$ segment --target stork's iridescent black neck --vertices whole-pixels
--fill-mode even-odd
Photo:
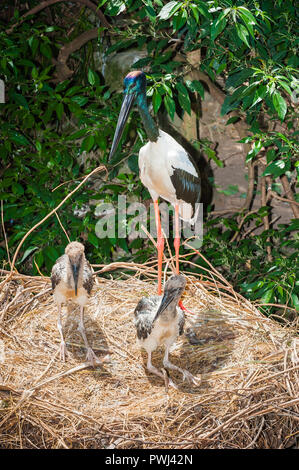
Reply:
[[[155,122],[149,112],[146,99],[146,78],[144,72],[140,71],[132,71],[124,78],[124,97],[116,128],[114,137],[109,157],[109,161],[113,157],[123,133],[123,131],[131,109],[135,101],[142,119],[149,141],[156,142],[159,136],[159,130]]]

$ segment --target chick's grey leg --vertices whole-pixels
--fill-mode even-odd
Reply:
[[[169,385],[176,389],[177,389],[177,387],[173,382],[167,375],[168,374],[164,374],[157,369],[157,368],[152,365],[151,358],[151,352],[148,352],[148,356],[147,367],[148,371],[160,377],[164,380],[166,392],[167,392],[168,388]]]
[[[60,348],[60,357],[61,361],[65,362],[65,357],[67,352],[63,334],[62,324],[61,319],[61,304],[58,304],[58,314],[57,325],[60,335],[61,339]]]
[[[163,364],[165,368],[167,368],[181,372],[183,376],[183,380],[187,380],[189,383],[193,383],[195,385],[199,385],[201,380],[202,379],[193,376],[190,372],[175,365],[170,362],[168,357],[169,353],[169,347],[166,347],[165,354],[163,360]]]
[[[86,334],[86,332],[84,324],[84,307],[80,305],[80,319],[78,329],[84,341],[87,351],[86,359],[88,363],[89,361],[93,367],[97,364],[101,364],[101,362],[97,357],[92,349],[89,345]]]

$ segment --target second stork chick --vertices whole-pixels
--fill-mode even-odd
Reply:
[[[200,379],[196,378],[189,372],[173,364],[169,360],[169,349],[176,340],[178,336],[183,334],[185,319],[184,311],[179,307],[178,303],[184,291],[186,284],[186,278],[181,275],[172,275],[165,284],[164,296],[157,296],[143,297],[139,302],[134,312],[135,316],[135,324],[140,345],[146,350],[148,355],[147,368],[149,371],[164,379],[165,375],[152,365],[151,358],[152,352],[160,346],[165,346],[165,352],[163,360],[163,364],[166,369],[171,369],[179,371],[183,374],[183,380],[187,379],[188,382],[199,385]],[[177,389],[175,384],[169,379],[168,384]]]
[[[71,242],[66,246],[64,255],[57,259],[52,269],[51,278],[54,300],[58,307],[58,319],[57,324],[61,339],[60,350],[60,359],[65,362],[65,356],[67,351],[62,329],[61,316],[61,305],[70,299],[80,306],[80,317],[78,329],[81,334],[87,349],[87,354],[86,359],[93,366],[101,363],[89,345],[86,335],[84,324],[84,307],[87,302],[93,286],[94,281],[93,276],[93,271],[88,261],[85,256],[84,250],[84,245],[78,242]]]

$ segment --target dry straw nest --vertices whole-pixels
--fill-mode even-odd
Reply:
[[[135,307],[141,297],[156,293],[155,264],[135,265],[114,264],[100,270],[85,314],[87,334],[91,345],[99,357],[109,356],[102,366],[93,369],[85,364],[85,350],[77,330],[78,312],[72,305],[64,306],[64,330],[70,354],[65,364],[59,361],[59,335],[56,324],[57,312],[52,296],[49,278],[24,276],[17,273],[9,276],[3,271],[0,298],[0,448],[273,448],[295,447],[298,433],[298,341],[294,324],[286,325],[265,317],[257,308],[234,291],[228,283],[213,269],[203,279],[187,273],[188,281],[183,303],[193,313],[186,313],[186,334],[178,339],[171,353],[171,360],[203,379],[199,387],[182,382],[182,376],[171,370],[170,375],[179,387],[178,391],[171,389],[166,393],[163,381],[146,371],[146,354],[138,347],[133,320]],[[153,356],[153,364],[162,368],[162,350],[157,350]],[[102,273],[117,268],[120,275],[104,279]]]

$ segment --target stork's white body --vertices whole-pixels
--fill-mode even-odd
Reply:
[[[168,316],[166,318],[162,316],[158,318],[154,323],[154,320],[157,308],[152,310],[147,313],[147,321],[153,325],[150,334],[145,338],[139,338],[138,341],[140,346],[144,348],[147,352],[149,354],[156,350],[159,346],[163,346],[168,349],[169,349],[176,340],[181,333],[182,335],[182,330],[180,333],[181,326],[184,321],[184,314],[180,307],[177,306],[176,309],[177,315],[172,317]],[[160,304],[157,302],[157,306]]]
[[[197,213],[194,213],[193,208],[191,204],[182,199],[178,199],[176,189],[171,178],[176,170],[182,170],[188,174],[198,178],[198,173],[190,157],[186,151],[175,139],[165,132],[159,129],[159,136],[156,142],[149,142],[140,149],[139,156],[139,161],[140,177],[142,182],[148,189],[152,198],[154,201],[161,197],[172,204],[174,207],[177,203],[179,207],[179,212],[181,219],[186,220],[193,223]]]
[[[58,261],[56,265],[54,265],[53,269],[53,273],[59,273],[59,281],[55,287],[53,292],[53,296],[55,301],[57,305],[64,303],[70,299],[81,307],[85,306],[88,300],[88,293],[83,284],[83,283],[86,278],[86,274],[92,276],[92,272],[87,272],[83,263],[80,268],[79,278],[78,289],[77,295],[75,295],[75,289],[73,276],[71,274],[71,268],[69,264],[69,260],[67,256],[63,255]]]

